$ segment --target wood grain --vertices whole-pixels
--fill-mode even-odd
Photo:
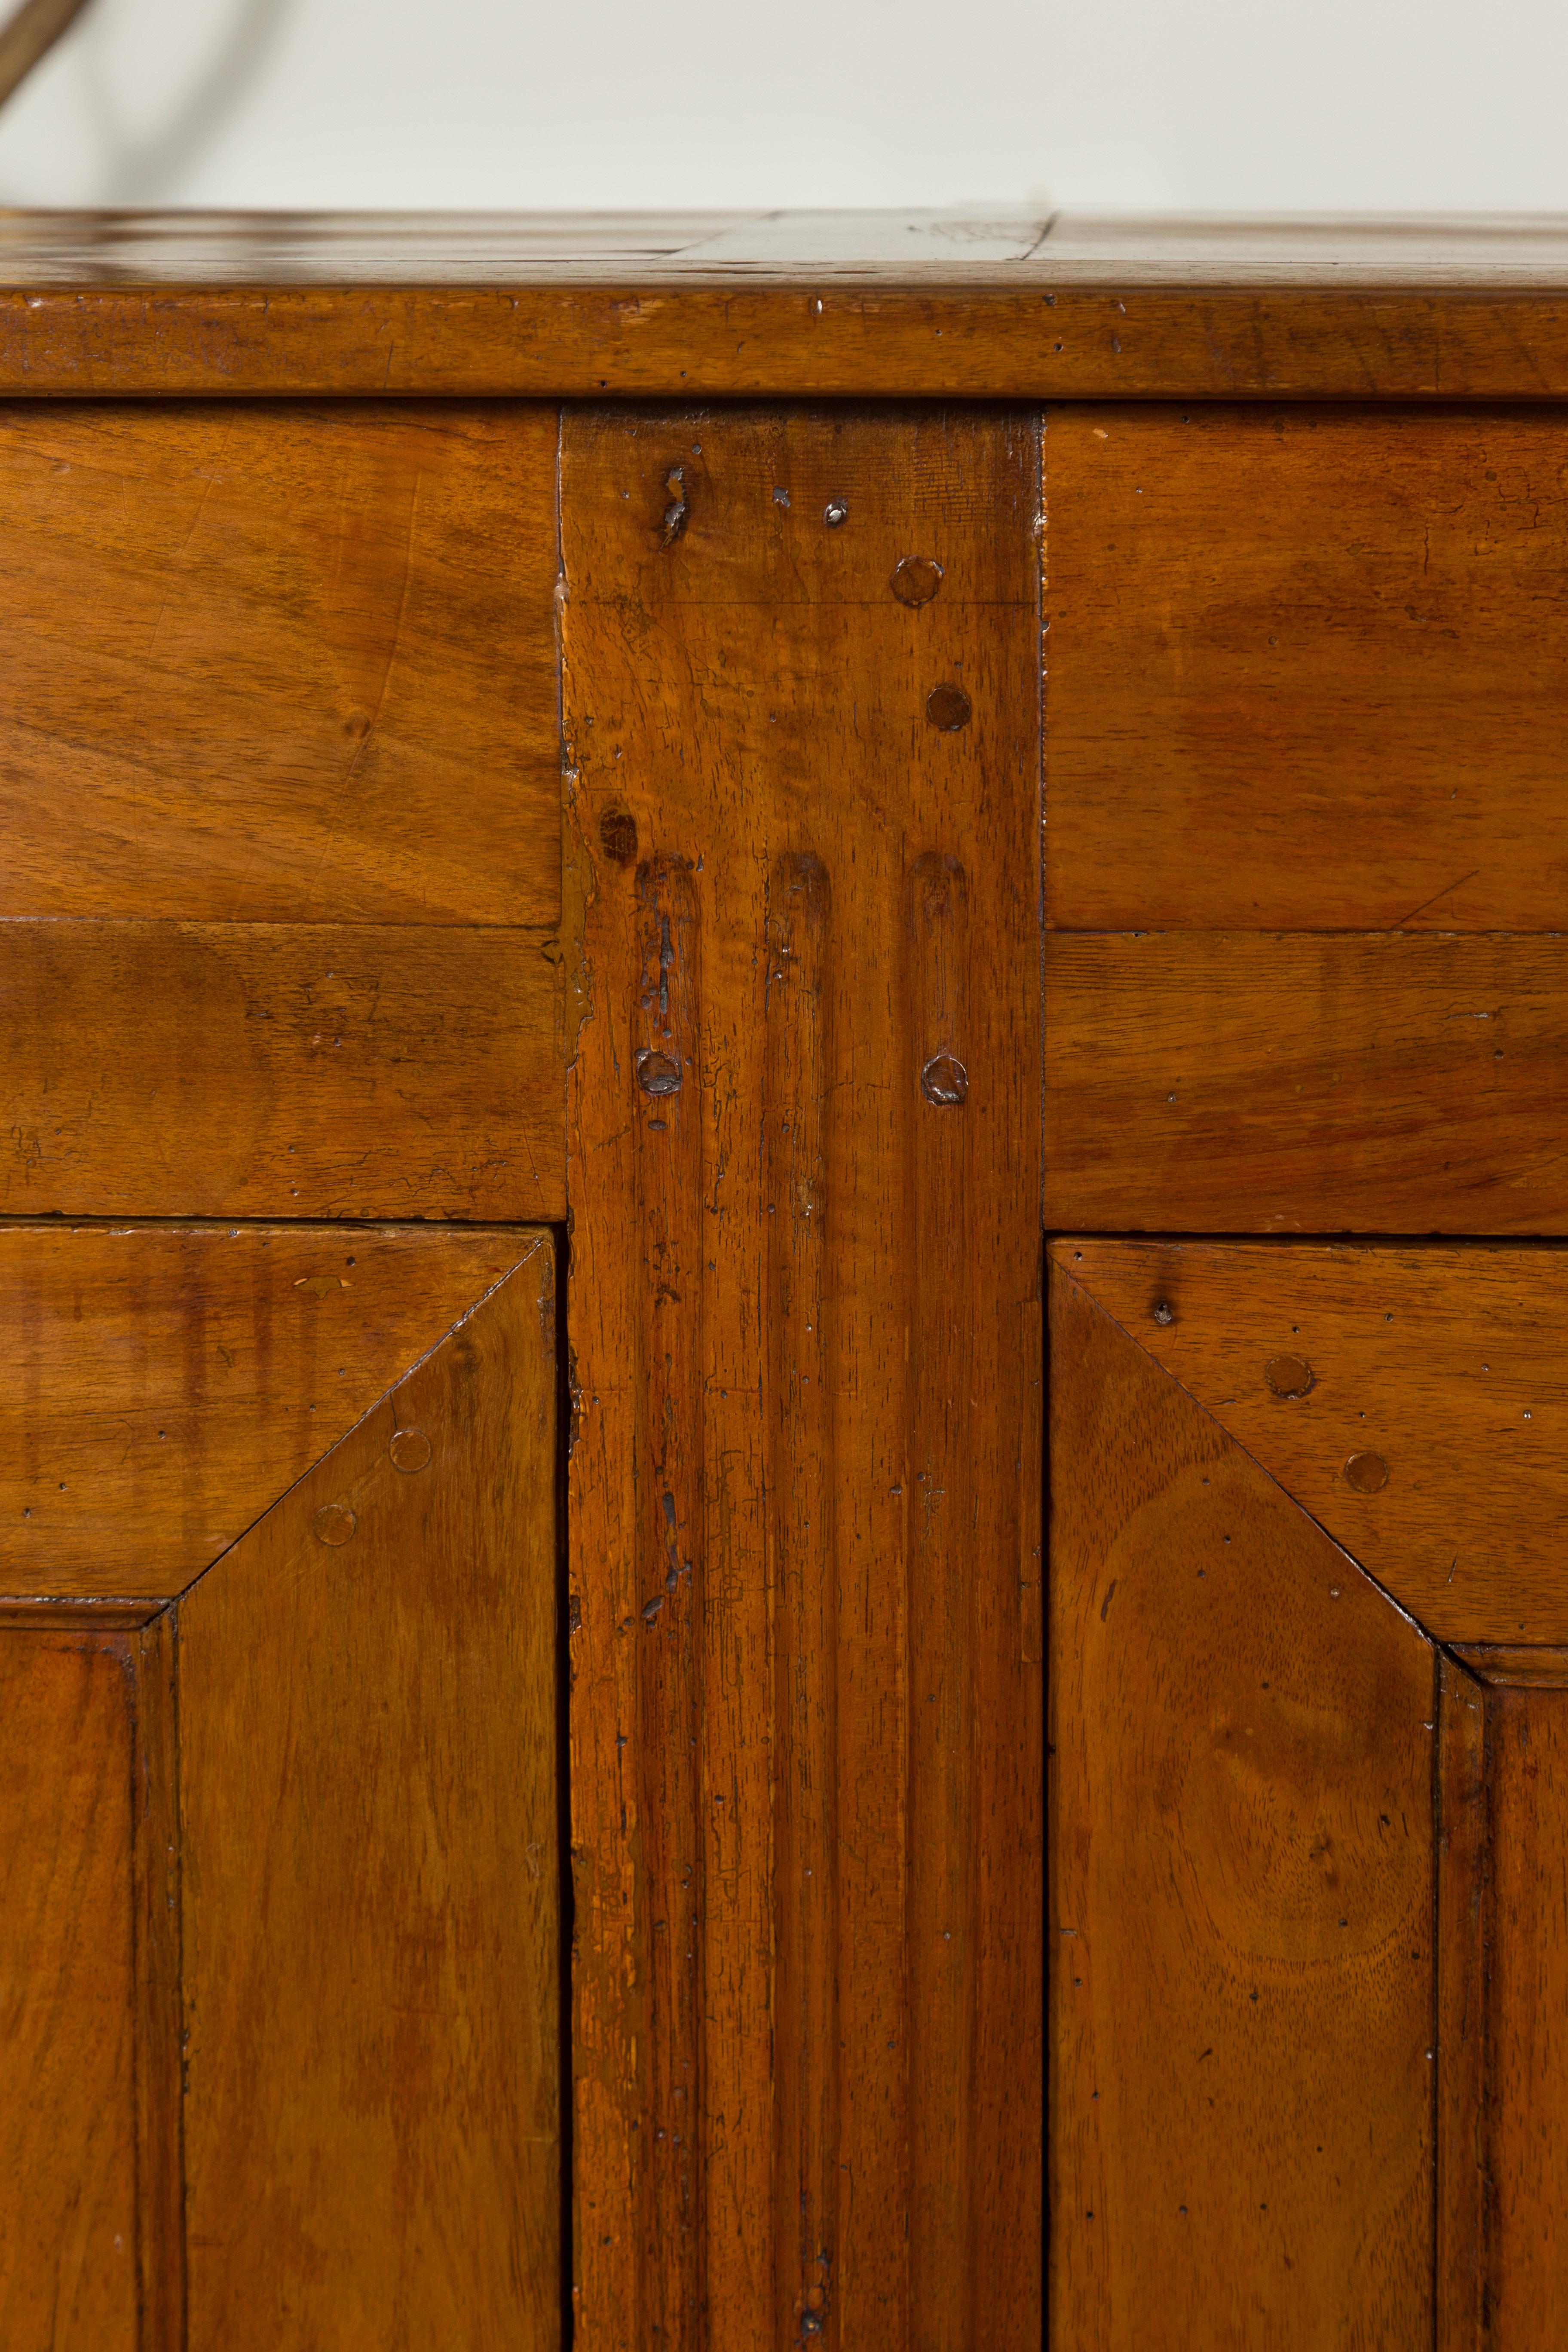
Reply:
[[[821,2063],[839,2037],[838,1686],[841,1620],[834,1563],[839,1493],[830,1384],[837,1356],[828,1336],[837,1307],[826,1242],[827,1186],[833,1136],[835,929],[829,869],[814,853],[797,851],[776,859],[768,894],[763,1179],[771,1209],[765,1309],[773,1348],[768,1369],[773,1458],[791,1469],[769,1495],[770,1583],[773,1597],[775,1793],[773,1809],[775,2082],[777,2132],[774,2154],[774,2341],[824,2332],[835,2303],[834,2254],[839,2240],[838,2147],[846,2090],[837,2066]]]
[[[1563,2230],[1559,2186],[1568,2153],[1568,2077],[1559,2043],[1558,2022],[1568,1990],[1568,1948],[1561,1928],[1568,1896],[1564,1802],[1568,1790],[1568,1689],[1496,1689],[1488,1695],[1489,1905],[1484,1933],[1488,1985],[1487,2171],[1489,2189],[1485,2310],[1491,2341],[1541,2352],[1556,2341],[1558,2308],[1568,2280],[1568,2240]]]
[[[1425,1638],[1081,1288],[1052,1269],[1050,1868],[1051,2341],[1076,2347],[1188,2344],[1425,2347],[1432,2342],[1433,1760],[1434,1653]]]
[[[1502,1644],[1468,1646],[1443,1664],[1443,1842],[1439,1979],[1442,2000],[1438,2268],[1441,2352],[1476,2352],[1490,2343],[1542,2348],[1556,2340],[1556,2311],[1567,2263],[1557,2189],[1568,2123],[1568,2080],[1556,2032],[1565,1966],[1563,1924],[1568,1885],[1563,1856],[1563,1804],[1568,1786],[1568,1649]]]
[[[185,2352],[185,2236],[184,2152],[182,1934],[176,1622],[174,1609],[164,1609],[141,1628],[126,1645],[133,1665],[135,1710],[132,1797],[137,1987],[136,2095],[139,2287],[142,2352]]]
[[[525,1255],[538,1247],[537,1234],[427,1228],[345,1230],[318,1226],[104,1228],[10,1224],[0,1234],[0,1594],[86,1593],[165,1596],[181,1591],[319,1459]]]
[[[1091,398],[1561,399],[1568,395],[1564,240],[1560,222],[1135,221],[959,212],[750,215],[12,215],[0,245],[0,391],[18,396],[242,394],[768,396]]]
[[[564,1214],[563,1106],[556,940],[542,933],[438,927],[22,921],[1,924],[0,1207],[28,1215],[553,1219]]]
[[[0,2011],[5,2042],[6,2094],[0,2110],[0,2179],[5,2184],[5,2224],[0,2230],[0,2339],[14,2352],[175,2352],[175,2336],[142,2334],[139,2322],[136,1901],[133,1880],[134,1634],[89,1635],[9,1631],[0,1633]]]
[[[1039,1543],[1037,624],[1034,420],[1000,412],[604,411],[566,417],[563,467],[571,887],[586,900],[569,1139],[577,1432],[571,1462],[578,2346],[668,2346],[1037,2347],[1040,2337],[1041,1990]],[[910,608],[889,585],[908,556],[944,567],[936,599]]]
[[[0,914],[261,921],[441,922],[552,927],[559,918],[559,797],[554,640],[556,415],[552,408],[402,404],[161,406],[0,407],[0,823],[6,843]]]
[[[1568,1688],[1568,1646],[1537,1643],[1456,1643],[1452,1654],[1479,1680],[1496,1688]]]
[[[1054,1258],[1211,1412],[1305,1508],[1436,1637],[1453,1643],[1568,1643],[1568,1252],[1557,1247],[1109,1241],[1077,1235],[1052,1244]],[[1368,1452],[1386,1465],[1386,1482],[1359,1492],[1347,1465]],[[1279,1363],[1306,1367],[1306,1393],[1279,1393]]]
[[[1486,1692],[1451,1656],[1441,1653],[1438,1664],[1437,2167],[1436,2279],[1436,2352],[1485,2352],[1488,2327],[1489,2220],[1487,2085],[1489,2013],[1487,1967],[1488,1840]]]
[[[1009,1463],[1000,1446],[978,1462],[968,1419],[975,1391],[975,1253],[954,1245],[976,1211],[975,1129],[966,1099],[949,1101],[958,1073],[982,1062],[970,999],[973,949],[968,873],[952,851],[924,850],[909,870],[903,996],[926,1112],[905,1165],[905,1223],[912,1345],[906,1378],[910,1498],[906,1558],[908,2030],[913,2074],[908,2197],[913,2344],[986,2345],[990,2332],[974,2328],[972,2259],[978,2148],[989,2136],[984,2084],[976,2082],[972,1989],[981,1936],[977,1848],[989,1825],[978,1819],[973,1783],[974,1716],[990,1693],[977,1688],[979,1592],[974,1549],[982,1480],[1005,1480]]]
[[[1568,1113],[1568,954],[1559,938],[1376,934],[1191,933],[1050,934],[1046,957],[1047,1222],[1058,1229],[1552,1234],[1568,1227],[1568,1178],[1555,1139]]]
[[[705,2085],[703,1927],[706,1904],[705,1774],[704,1474],[700,1324],[691,1307],[702,1296],[702,1142],[696,1026],[701,1002],[701,911],[688,859],[648,860],[637,869],[636,996],[628,1009],[636,1087],[634,1126],[635,1230],[624,1239],[640,1252],[640,1283],[650,1309],[634,1373],[637,1411],[634,1457],[646,1483],[647,1504],[635,1521],[637,1622],[644,1649],[639,1732],[632,1759],[649,1925],[643,1985],[648,2141],[637,2209],[638,2239],[649,2251],[645,2325],[649,2341],[678,2346],[701,2339],[708,2298],[703,2187]]]
[[[1568,494],[1559,476],[1563,420],[1555,411],[1101,406],[1053,409],[1046,450],[1051,530],[1047,642],[1047,919],[1068,929],[1558,931],[1568,876],[1555,823],[1568,749],[1568,625],[1558,588],[1568,552]]]
[[[190,2347],[247,2351],[287,2343],[553,2347],[561,2343],[554,1654],[554,1334],[552,1249],[545,1243],[179,1603]]]

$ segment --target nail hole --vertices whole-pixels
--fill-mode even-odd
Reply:
[[[638,835],[635,819],[630,812],[621,807],[607,809],[601,816],[598,828],[600,843],[605,854],[615,863],[624,866],[632,864],[637,856]]]
[[[927,720],[941,731],[956,731],[967,725],[972,714],[972,705],[967,693],[955,684],[944,683],[933,688],[927,697],[926,710]]]
[[[927,1099],[936,1106],[960,1106],[965,1099],[969,1082],[964,1066],[951,1054],[943,1052],[931,1056],[924,1065],[921,1073],[921,1090]]]
[[[917,608],[931,601],[937,594],[944,575],[943,567],[931,557],[915,556],[901,560],[891,575],[890,586],[895,596],[907,606]]]
[[[653,1049],[645,1048],[638,1051],[636,1063],[637,1082],[645,1093],[655,1097],[668,1097],[679,1092],[682,1084],[682,1075],[678,1063],[669,1055]]]

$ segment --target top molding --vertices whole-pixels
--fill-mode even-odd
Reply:
[[[1568,217],[1238,220],[960,212],[611,215],[20,213],[0,215],[0,394],[10,396],[338,394],[684,397],[948,395],[1025,398],[1568,398]]]

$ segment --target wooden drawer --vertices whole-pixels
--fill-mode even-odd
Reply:
[[[1561,822],[1568,769],[1568,421],[1558,412],[1108,407],[1053,410],[1047,435],[1047,1100],[1050,1220],[1105,1226],[1537,1232],[1568,1219],[1568,1168],[1556,1145],[1568,1107],[1568,840]]]
[[[345,404],[0,406],[0,1002],[5,1018],[4,1207],[25,1212],[559,1216],[563,1207],[559,1024],[560,782],[554,640],[556,413],[538,405]]]

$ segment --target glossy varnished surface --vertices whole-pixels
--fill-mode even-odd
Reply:
[[[918,392],[980,396],[1536,396],[1568,394],[1568,236],[1556,219],[1433,222],[1115,220],[960,209],[950,213],[584,215],[11,215],[0,244],[0,389],[24,394],[209,392],[894,395]]]
[[[1226,1953],[1248,1873],[1274,1869],[1246,1960],[1309,1914],[1320,1884],[1348,1937],[1363,1901],[1387,1898],[1416,1846],[1436,1893],[1357,1965],[1336,2022],[1267,2066],[1254,2181],[1309,2143],[1327,2154],[1337,2032],[1384,2021],[1376,1968],[1428,1967],[1427,1917],[1437,1937],[1421,2071],[1435,2067],[1436,2173],[1424,2159],[1410,2225],[1431,2231],[1438,2352],[1552,2344],[1567,2259],[1557,2215],[1568,2092],[1563,2040],[1567,1657],[1555,1557],[1562,1355],[1559,1252],[1498,1247],[1136,1243],[1085,1237],[1054,1244],[1053,1298],[1054,1902],[1088,1901],[1100,1874],[1152,1856],[1151,1878],[1133,1906],[1144,1936],[1121,1982],[1106,2044],[1086,2073],[1081,2033],[1058,2030],[1052,2145],[1058,2182],[1081,2179],[1086,2150],[1110,2149],[1127,2093],[1108,2086],[1132,2063],[1137,2096],[1184,2075],[1160,1917],[1168,1906],[1185,1914],[1177,1950],[1215,2003],[1231,1975]],[[1192,2166],[1207,2118],[1194,2108],[1166,2131],[1138,2136],[1137,2232],[1121,2270],[1095,2268],[1070,2200],[1058,2199],[1058,2312],[1073,2314],[1064,2342],[1114,2343],[1147,2239],[1162,2227],[1163,2175]],[[1205,2341],[1251,2343],[1257,2332],[1223,2324],[1235,2277],[1251,2265],[1265,2292],[1268,2231],[1262,2190],[1234,2260],[1196,2275]],[[1237,1623],[1182,1687],[1193,1721],[1175,1734],[1162,1685],[1173,1628],[1206,1626],[1240,1571]],[[1282,1792],[1234,1838],[1229,1827],[1286,1759],[1294,1773],[1315,1753],[1310,1841],[1291,1871]],[[1101,2000],[1079,1919],[1058,1911],[1053,2017]],[[1334,1687],[1360,1693],[1336,1732],[1324,1690],[1308,1701],[1297,1681],[1330,1660],[1352,1610],[1358,1626]],[[1312,2286],[1295,2257],[1277,2341],[1313,2343]],[[1369,2063],[1359,2078],[1363,2149],[1375,2148],[1389,2080]],[[1397,2342],[1394,2323],[1342,2317],[1336,2341]],[[1386,2146],[1367,2179],[1368,2203],[1394,2187],[1400,2162]],[[1388,1672],[1401,1648],[1422,1664],[1402,1703]],[[1284,1707],[1289,1734],[1272,1751],[1263,1745],[1272,1707]],[[1300,1612],[1326,1596],[1332,1613],[1306,1638]],[[1308,2238],[1307,2265],[1332,2255],[1331,2227]],[[1358,1837],[1377,1866],[1358,1895]],[[1148,1638],[1143,1580],[1159,1610],[1159,1639]],[[1332,1820],[1334,1774],[1343,1772],[1347,1811]],[[1107,2159],[1094,2185],[1115,2200],[1116,2174]],[[1100,1942],[1123,1916],[1124,1906],[1101,1910]],[[1227,1791],[1223,1810],[1206,1800],[1206,1774]],[[1224,2046],[1205,2032],[1205,2072]],[[1145,1742],[1159,1769],[1139,1782]],[[1070,2102],[1089,2080],[1087,2119]]]
[[[23,2352],[142,2352],[350,2340],[560,2345],[554,1250],[551,1237],[9,1230],[3,1232],[5,1328],[20,1353],[6,1452],[47,1479],[42,1553],[78,1556],[80,1586],[147,1585],[175,1599],[25,1597],[0,1601],[0,1981],[6,2095],[0,2105],[0,2334]],[[331,1355],[356,1358],[349,1385],[312,1418],[327,1321],[304,1335],[311,1310],[338,1301],[363,1269],[381,1310],[339,1319]],[[197,1568],[214,1511],[241,1539]],[[3,1517],[30,1519],[14,1486]],[[392,1388],[344,1436],[366,1396]]]
[[[803,265],[899,277],[907,272],[961,283],[998,268],[1013,269],[1037,250],[1051,227],[1049,211],[986,213],[959,206],[951,212],[658,213],[14,213],[0,218],[0,277],[12,285],[184,287],[268,285],[416,287],[613,283],[624,274],[678,284],[733,272],[787,278]]]
[[[675,285],[733,272],[788,280],[812,269],[896,283],[911,277],[960,287],[996,279],[1043,282],[1280,286],[1322,284],[1447,289],[1510,284],[1544,290],[1568,288],[1568,220],[1553,215],[1103,215],[961,205],[944,210],[479,214],[450,213],[14,212],[0,218],[0,266],[8,283],[184,287],[223,284],[401,285],[525,284],[535,278],[590,283],[630,273]]]
[[[1557,411],[1103,405],[1053,408],[1047,436],[1048,743],[1047,921],[1063,929],[1560,931],[1568,878],[1558,819],[1568,751],[1568,620],[1560,588],[1568,555],[1568,498],[1561,470],[1565,422]]]
[[[422,1359],[523,1255],[531,1236],[470,1228],[343,1229],[297,1223],[269,1228],[0,1224],[0,1593],[168,1596],[182,1591]]]
[[[22,1214],[551,1219],[564,1211],[559,949],[554,933],[447,925],[184,923],[41,919],[0,923],[0,996],[7,1017],[0,1048],[0,1207]]]
[[[1171,932],[1049,933],[1045,945],[1047,1223],[1128,1230],[1561,1234],[1568,1226],[1568,1174],[1558,1142],[1568,1103],[1568,958],[1558,938],[1508,934]]]
[[[559,772],[554,649],[556,414],[552,408],[348,404],[331,407],[83,404],[0,408],[0,916],[550,926],[559,916]]]
[[[551,1217],[563,1211],[559,762],[554,617],[556,411],[512,404],[0,405],[0,1208],[36,1215]]]
[[[567,417],[563,465],[572,889],[587,896],[568,1123],[577,1434],[571,1459],[578,2347],[878,2347],[1037,2352],[1040,2321],[1040,1718],[1037,902],[1034,419],[1003,412],[595,411]]]
[[[1070,1276],[1052,1274],[1050,1766],[1050,2344],[1119,2352],[1163,2342],[1305,2351],[1429,2347],[1432,2339],[1433,1645]]]
[[[1051,1255],[1433,1634],[1451,1642],[1568,1643],[1568,1255],[1559,1247],[1128,1241],[1083,1236],[1053,1242]]]
[[[134,1633],[94,1637],[11,1629],[0,1633],[0,1748],[3,1757],[3,1864],[0,1867],[0,2012],[4,2018],[5,2097],[0,2115],[0,2178],[5,2182],[6,2224],[0,2235],[0,2336],[16,2352],[53,2352],[56,2346],[100,2346],[104,2352],[140,2352],[135,2106],[135,1911],[132,1881]]]
[[[527,1260],[178,1604],[185,2097],[184,2124],[190,2352],[272,2352],[282,2344],[458,2345],[547,2352],[561,2343],[555,1640],[555,1370],[552,1245],[536,1235]]]
[[[1049,412],[1045,458],[1048,1219],[1110,1228],[1560,1234],[1568,1214],[1558,1150],[1568,1005],[1557,817],[1568,746],[1563,714],[1568,653],[1559,585],[1568,538],[1555,411],[1381,408],[1075,405]]]
[[[1568,1651],[1476,1645],[1444,1662],[1441,1700],[1444,1899],[1440,1922],[1446,1984],[1441,2026],[1447,2062],[1440,2111],[1439,2279],[1445,2287],[1437,2352],[1476,2352],[1493,2343],[1543,2352],[1555,2343],[1568,2263],[1559,2186],[1568,2149],[1568,2078],[1558,2025],[1568,1987],[1563,1920],[1568,1899],[1563,1818],[1568,1805]]]

